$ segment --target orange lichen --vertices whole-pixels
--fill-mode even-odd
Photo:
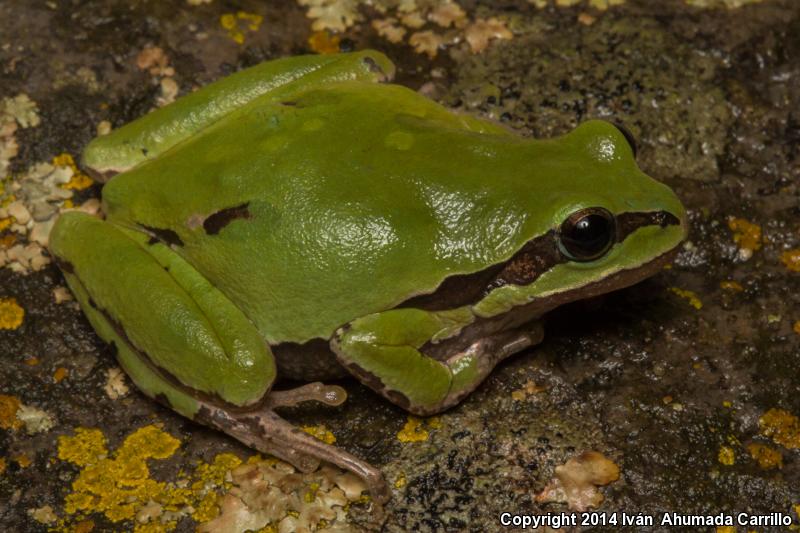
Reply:
[[[537,385],[534,381],[528,380],[520,389],[512,391],[511,396],[514,401],[520,401],[525,400],[529,396],[545,391],[547,387]]]
[[[795,249],[786,251],[781,254],[781,260],[788,270],[795,272],[800,272],[800,249]]]
[[[762,231],[761,227],[746,220],[740,218],[730,217],[728,220],[728,227],[733,233],[733,239],[740,249],[740,253],[743,259],[747,259],[751,256],[753,252],[761,248],[762,242]]]
[[[339,52],[340,37],[327,31],[317,31],[312,33],[308,40],[308,44],[312,50],[320,54],[330,54]]]
[[[11,297],[9,298],[0,298],[0,329],[16,329],[23,323],[24,315],[24,310],[17,302],[15,298]]]
[[[0,458],[0,475],[2,475],[5,471],[7,466],[5,458]]]
[[[765,436],[771,438],[774,442],[783,446],[789,449],[795,449],[800,448],[800,419],[789,412],[782,409],[773,408],[764,413],[759,420],[760,433]]]
[[[668,290],[680,297],[686,299],[691,306],[698,310],[702,308],[702,302],[694,292],[689,290],[682,289],[675,287],[670,287]]]
[[[16,417],[17,412],[20,406],[20,402],[18,398],[14,396],[4,395],[0,394],[0,429],[18,429],[22,426],[22,422]]]
[[[744,290],[743,286],[739,283],[735,281],[731,280],[728,280],[720,282],[720,287],[725,290],[730,290],[740,292]]]
[[[313,436],[319,440],[328,444],[333,444],[336,442],[336,438],[331,431],[330,431],[323,425],[319,425],[317,426],[306,426],[300,427],[303,431]]]
[[[11,459],[15,462],[22,468],[26,468],[32,464],[32,460],[28,455],[24,453],[20,453],[12,456]]]
[[[761,443],[752,443],[747,446],[747,449],[753,459],[757,461],[760,467],[764,469],[781,468],[783,466],[781,452],[771,447]]]
[[[793,324],[793,330],[796,334],[800,335],[800,319]]]
[[[69,372],[69,370],[63,367],[58,367],[55,371],[53,377],[55,383],[59,383],[60,382],[68,376]]]

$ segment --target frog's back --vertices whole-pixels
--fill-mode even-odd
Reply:
[[[519,179],[493,181],[489,175],[523,164],[509,147],[526,142],[497,126],[463,115],[455,114],[403,87],[350,82],[296,94],[279,102],[255,101],[157,158],[113,179],[104,190],[104,203],[110,220],[143,228],[169,244],[234,301],[254,321],[270,343],[328,338],[335,328],[359,316],[392,307],[416,294],[433,291],[447,275],[473,272],[509,256],[527,239],[522,227],[528,215],[513,200],[528,186]]]

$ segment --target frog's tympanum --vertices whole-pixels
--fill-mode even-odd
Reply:
[[[76,211],[63,214],[52,231],[50,248],[93,328],[116,348],[119,363],[142,391],[183,415],[226,432],[247,445],[279,457],[308,472],[325,460],[363,476],[379,503],[389,495],[380,470],[295,428],[274,413],[274,408],[312,400],[336,406],[346,399],[344,389],[319,382],[349,373],[394,404],[420,416],[440,412],[458,403],[483,381],[499,361],[542,340],[539,317],[556,306],[630,285],[662,269],[686,234],[685,210],[673,191],[639,171],[627,135],[608,122],[592,120],[561,137],[544,140],[526,139],[492,122],[451,111],[405,87],[389,84],[395,66],[379,52],[294,57],[267,62],[217,81],[90,143],[82,160],[100,181],[108,180],[101,195],[105,221]],[[292,390],[271,390],[278,377],[311,382]]]

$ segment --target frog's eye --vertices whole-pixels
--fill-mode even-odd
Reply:
[[[571,260],[579,262],[586,262],[595,260],[601,257],[610,249],[616,238],[615,223],[615,217],[607,210],[598,206],[577,211],[569,216],[561,225],[558,231],[558,242],[561,252]]]
[[[618,130],[624,136],[630,147],[632,151],[634,159],[636,158],[637,152],[637,144],[635,138],[631,132],[626,127],[619,123],[614,123],[614,125]]]

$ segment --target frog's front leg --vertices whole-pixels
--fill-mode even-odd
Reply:
[[[514,329],[487,335],[475,340],[463,348],[447,354],[440,360],[425,354],[427,348],[457,334],[476,319],[469,307],[446,311],[428,311],[411,308],[403,308],[377,313],[356,319],[337,331],[330,344],[341,364],[368,386],[394,403],[415,414],[428,415],[440,412],[456,404],[480,384],[500,360],[542,340],[542,328],[538,323],[524,329]]]
[[[98,334],[115,347],[120,364],[143,392],[189,418],[206,423],[231,435],[249,446],[289,461],[302,471],[313,471],[321,460],[329,461],[364,478],[378,504],[388,499],[388,489],[379,471],[365,462],[294,428],[272,411],[272,407],[312,400],[332,405],[339,405],[347,396],[340,387],[310,384],[291,391],[276,392],[272,401],[270,390],[276,371],[270,348],[250,321],[236,306],[169,247],[145,234],[76,212],[62,214],[51,234],[50,247],[79,303]]]

